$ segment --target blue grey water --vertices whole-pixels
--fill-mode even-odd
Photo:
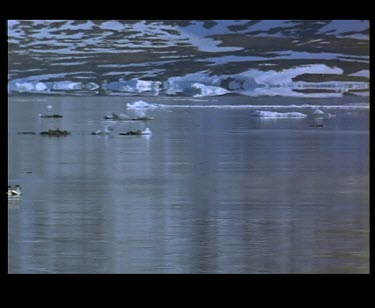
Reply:
[[[155,119],[146,123],[103,120],[106,111],[123,112],[132,115],[136,110],[127,109],[125,104],[138,98],[98,97],[11,97],[9,101],[8,160],[8,174],[10,185],[21,184],[24,193],[19,199],[9,201],[8,210],[8,260],[10,273],[369,273],[369,152],[368,109],[345,109],[348,103],[344,98],[330,102],[343,108],[322,108],[336,116],[324,121],[324,127],[316,127],[312,118],[263,119],[251,116],[252,109],[225,107],[236,102],[241,106],[246,98],[210,98],[197,102],[189,98],[170,100],[153,98],[153,102],[169,105],[214,105],[216,108],[157,108],[144,111]],[[60,138],[37,135],[20,135],[19,131],[39,131],[56,128],[71,130],[72,135]],[[65,117],[59,119],[39,118],[38,113],[49,105]],[[152,136],[122,136],[117,133],[150,127]],[[114,127],[113,136],[89,135],[106,124]],[[274,97],[252,103],[276,103]],[[306,103],[305,99],[293,99],[293,105]],[[307,113],[310,108],[302,106],[299,111]],[[322,104],[326,99],[313,101]],[[349,106],[355,104],[351,97]]]
[[[369,20],[8,20],[8,185],[21,184],[23,196],[8,198],[8,273],[369,273]],[[124,113],[133,118],[146,115],[155,119],[148,121],[115,121],[103,119],[107,112]],[[57,128],[70,131],[71,135],[63,137],[39,136],[40,131]],[[118,133],[148,128],[153,132],[147,136],[123,136]],[[106,126],[114,128],[108,136],[90,135]],[[40,118],[39,113],[58,114],[63,118]]]

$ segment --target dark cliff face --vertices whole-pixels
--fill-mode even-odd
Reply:
[[[8,21],[8,93],[59,93],[85,95],[170,95],[203,96],[238,94],[253,96],[266,95],[301,96],[339,96],[345,93],[368,94],[369,68],[369,22],[357,20],[317,20],[268,20],[174,21],[78,20],[45,20],[24,21]]]

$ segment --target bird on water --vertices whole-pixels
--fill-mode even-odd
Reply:
[[[18,196],[22,195],[21,189],[20,185],[16,185],[14,190],[11,186],[8,186],[8,190],[7,195],[10,196]]]

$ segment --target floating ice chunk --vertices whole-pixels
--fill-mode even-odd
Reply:
[[[141,100],[139,101],[137,101],[132,103],[128,103],[127,106],[128,109],[139,109],[148,108],[149,106],[149,104],[148,103]]]
[[[284,113],[269,111],[257,111],[259,110],[255,111],[251,114],[253,117],[270,118],[303,118],[307,117],[307,115],[299,112],[284,112]]]
[[[146,112],[145,109],[136,109],[133,111],[136,116],[139,117],[144,117],[146,116]]]
[[[99,88],[99,85],[93,82],[89,82],[87,83],[83,83],[83,88],[89,90],[95,90]]]
[[[350,74],[349,76],[358,76],[363,77],[370,78],[370,74],[369,70],[363,70],[359,71],[355,73]]]
[[[161,82],[157,81],[153,81],[137,80],[136,84],[136,88],[137,92],[144,92],[153,91],[157,92],[155,94],[157,95],[161,86]]]
[[[48,85],[50,89],[57,90],[78,90],[82,89],[82,84],[81,82],[63,81],[57,81],[55,82],[48,82],[47,85]]]
[[[110,119],[114,120],[119,119],[118,115],[112,112],[107,112],[104,117],[104,119]]]
[[[151,104],[141,100],[131,103],[127,103],[127,108],[130,109],[149,109],[160,108],[160,105],[156,104]]]
[[[327,116],[328,119],[333,118],[337,117],[336,116],[335,114],[328,113]]]
[[[141,134],[144,135],[150,135],[153,133],[151,131],[148,127],[144,130],[143,130]]]
[[[121,113],[118,115],[118,119],[121,120],[125,120],[129,119],[129,116],[125,115],[127,114]]]
[[[325,114],[321,109],[317,108],[312,112],[312,114],[311,115],[316,118],[322,118],[326,115]]]
[[[110,83],[105,82],[102,86],[103,90],[107,90],[119,92],[140,93],[149,92],[155,95],[158,95],[160,90],[163,84],[159,81],[150,81],[134,79],[130,79],[132,80],[123,80],[112,82],[108,82]]]
[[[231,92],[223,88],[215,86],[209,86],[202,84],[198,83],[194,83],[192,86],[193,88],[201,90],[199,91],[201,92],[192,96],[197,97],[215,96],[222,95]]]
[[[43,91],[47,89],[47,87],[45,83],[41,82],[37,82],[35,86],[35,89],[38,91]]]
[[[325,113],[320,109],[319,108],[315,109],[312,113],[312,116],[315,118],[323,118],[328,119],[336,117],[336,115],[329,113]]]
[[[314,115],[322,115],[325,113],[323,111],[318,108],[316,109],[311,113]]]
[[[29,80],[29,78],[22,78],[24,79],[19,79],[12,81],[8,82],[8,92],[20,92],[43,93],[45,92],[52,93],[55,91],[66,91],[87,90],[96,90],[99,86],[92,82],[87,83],[68,81],[70,80],[62,81],[47,81]]]

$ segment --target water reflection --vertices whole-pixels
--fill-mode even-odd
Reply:
[[[90,101],[90,109],[82,102],[68,99],[61,106],[64,116],[62,129],[73,127],[76,133],[64,138],[48,138],[15,134],[21,127],[26,130],[39,129],[33,114],[39,111],[36,104],[16,102],[10,105],[9,137],[9,180],[23,186],[23,195],[18,205],[8,202],[9,272],[14,273],[334,273],[363,273],[369,270],[368,175],[368,128],[363,127],[368,115],[362,112],[357,117],[345,118],[339,114],[331,125],[318,130],[311,128],[308,121],[274,121],[272,125],[254,118],[240,110],[176,110],[169,112],[154,110],[148,114],[156,119],[146,124],[153,132],[153,136],[93,136],[88,133],[101,124],[103,110],[121,110],[116,101]],[[115,131],[142,128],[142,123],[119,123]],[[58,123],[44,122],[44,130]]]

